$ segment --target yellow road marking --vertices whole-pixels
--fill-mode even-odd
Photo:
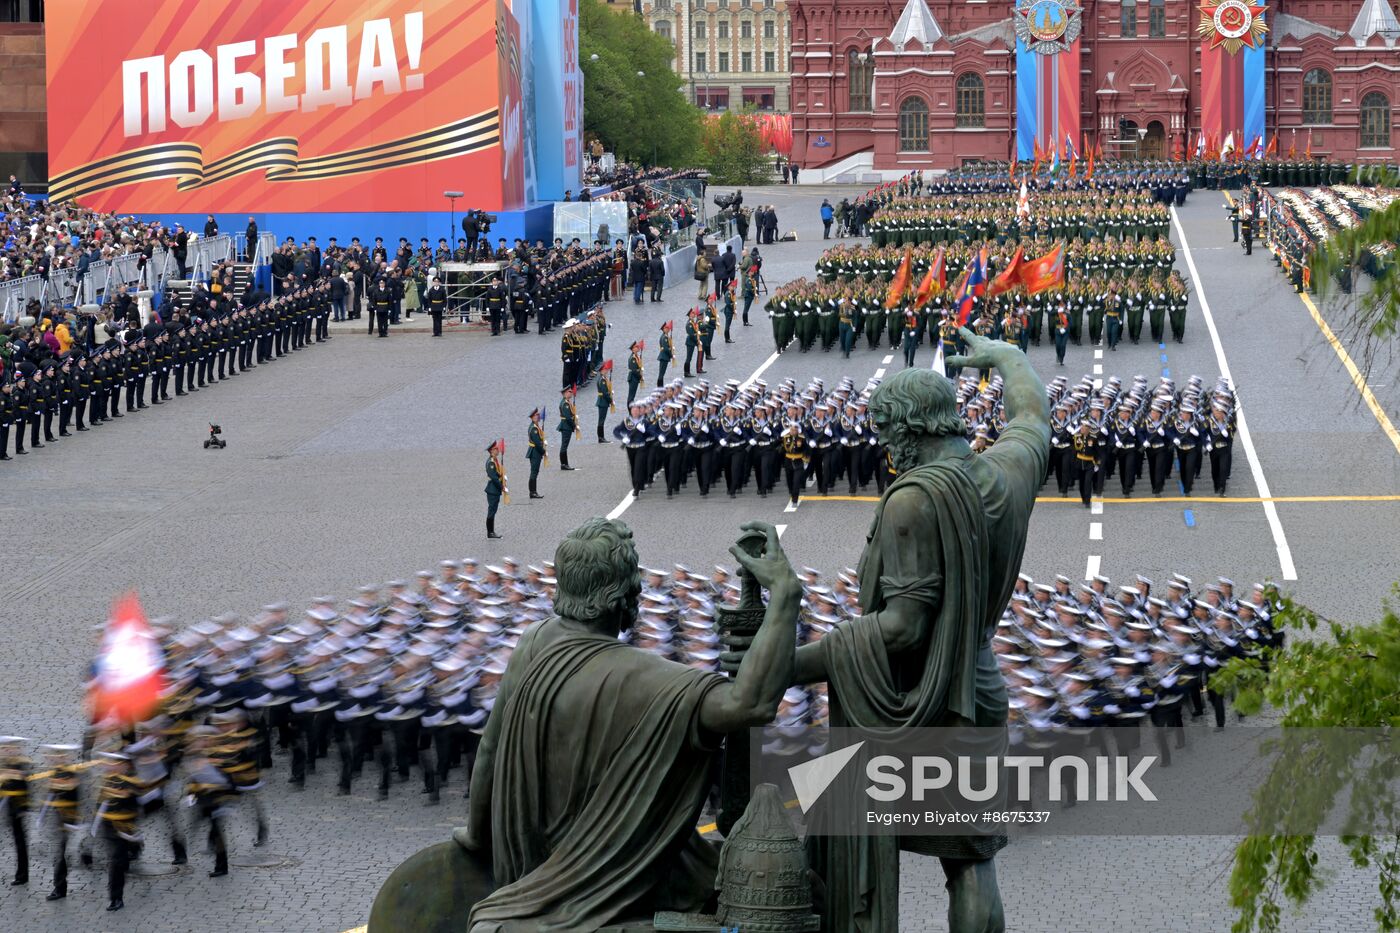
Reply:
[[[1191,503],[1197,504],[1230,503],[1258,504],[1263,503],[1336,503],[1359,502],[1400,502],[1400,494],[1394,495],[1333,495],[1311,496],[1247,497],[1219,497],[1208,495],[1197,497],[1175,496],[1132,498],[1097,498],[1093,501],[1114,504]],[[801,499],[802,504],[813,504],[825,502],[879,502],[881,497],[870,496],[827,495]],[[1081,505],[1081,501],[1076,494],[1069,497],[1047,496],[1036,497],[1036,503],[1059,503]]]
[[[1400,433],[1393,424],[1376,398],[1354,361],[1323,317],[1309,295],[1305,292],[1298,295],[1324,338],[1335,352],[1346,369],[1363,400],[1398,453],[1400,453]],[[1233,206],[1235,202],[1228,192],[1223,192],[1229,205]]]
[[[1304,293],[1299,296],[1325,339],[1330,344],[1349,374],[1353,384],[1391,442],[1400,454],[1400,432],[1390,420],[1355,363],[1320,313],[1308,294]]]

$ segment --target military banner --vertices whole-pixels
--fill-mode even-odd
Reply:
[[[194,0],[67,0],[50,6],[46,32],[50,192],[55,199],[76,198],[98,209],[169,213],[221,211],[441,211],[444,189],[463,190],[467,204],[492,210],[518,207],[521,193],[519,34],[504,3],[493,0],[255,0],[216,7]]]
[[[1233,133],[1237,148],[1246,152],[1265,137],[1265,51],[1267,27],[1265,20],[1266,6],[1244,0],[1206,1],[1200,7],[1199,35],[1201,39],[1201,131],[1207,139],[1223,140]]]
[[[1017,157],[1022,160],[1031,160],[1039,153],[1057,152],[1065,139],[1078,140],[1081,134],[1080,35],[1082,28],[1082,7],[1074,0],[1016,0],[1012,18],[1016,34],[1016,103]]]

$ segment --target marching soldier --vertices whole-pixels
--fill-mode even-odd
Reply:
[[[803,489],[811,454],[809,442],[801,423],[801,407],[793,405],[788,408],[788,416],[783,428],[780,439],[782,445],[784,474],[791,504],[797,505]]]
[[[216,728],[209,726],[198,726],[190,731],[192,757],[185,787],[187,806],[194,808],[198,818],[208,823],[208,847],[215,857],[215,867],[208,873],[211,879],[228,875],[228,855],[224,824],[227,809],[235,795],[234,786],[228,776],[216,762],[217,749],[222,739]]]
[[[1225,496],[1232,465],[1233,430],[1234,425],[1226,406],[1216,403],[1212,408],[1212,413],[1208,423],[1207,446],[1209,451],[1211,472],[1213,487],[1218,496]]]
[[[12,838],[16,856],[16,869],[11,886],[21,886],[27,884],[29,871],[28,856],[28,842],[23,817],[29,806],[29,776],[31,763],[28,757],[22,754],[21,746],[29,740],[16,736],[2,736],[0,740],[0,812]]]
[[[98,809],[94,822],[94,834],[98,834],[107,842],[108,862],[108,911],[118,911],[124,908],[124,887],[131,860],[142,840],[137,823],[142,785],[133,772],[131,759],[122,753],[103,752],[98,754],[104,764],[104,772],[97,797]]]
[[[81,834],[83,827],[80,811],[82,773],[88,766],[76,762],[75,758],[80,746],[50,744],[41,746],[40,750],[44,757],[44,770],[33,775],[31,780],[45,782],[45,795],[40,817],[40,827],[47,827],[53,850],[53,886],[46,899],[51,901],[66,898],[67,892],[69,837]]]
[[[1081,500],[1085,508],[1089,508],[1091,496],[1099,469],[1100,442],[1093,425],[1087,418],[1080,422],[1077,433],[1073,436],[1073,448],[1075,460],[1077,482]]]

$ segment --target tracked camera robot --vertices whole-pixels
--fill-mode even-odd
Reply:
[[[204,441],[202,446],[206,449],[222,449],[227,446],[227,442],[220,437],[222,430],[220,426],[212,423],[209,426],[209,435]]]

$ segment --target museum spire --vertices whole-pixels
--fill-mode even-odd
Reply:
[[[889,38],[896,50],[902,51],[911,38],[925,45],[934,43],[944,35],[930,11],[925,0],[908,0],[904,10]]]

